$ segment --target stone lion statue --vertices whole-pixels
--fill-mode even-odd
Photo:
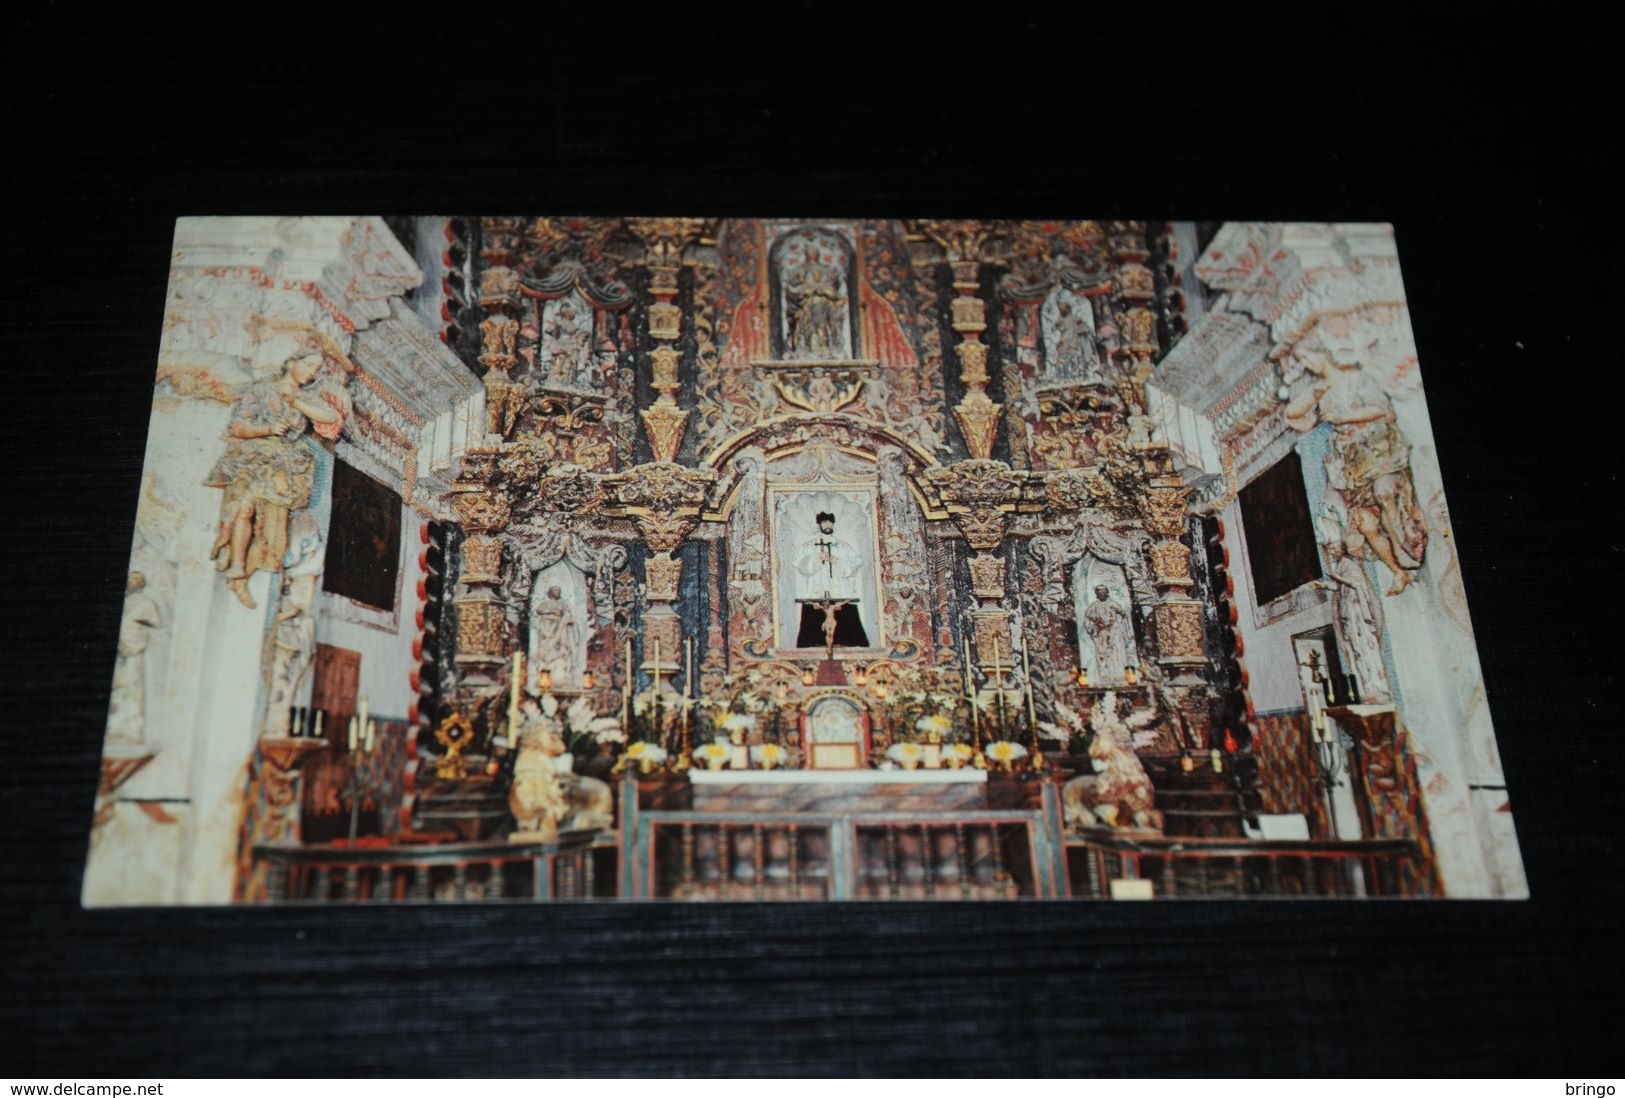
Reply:
[[[1156,809],[1154,787],[1132,747],[1133,727],[1118,717],[1115,693],[1106,692],[1092,709],[1090,722],[1095,732],[1087,751],[1094,773],[1081,775],[1066,782],[1061,791],[1065,821],[1072,827],[1102,826],[1111,828],[1132,827],[1160,832],[1164,826],[1163,814]],[[1057,705],[1057,714],[1074,732],[1082,731],[1085,723],[1079,714],[1064,705]]]
[[[573,773],[574,758],[566,752],[562,724],[557,715],[556,701],[550,696],[543,699],[551,713],[534,702],[527,702],[522,711],[518,752],[509,793],[509,806],[516,820],[516,835],[548,842],[562,832],[613,827],[612,795],[609,785],[601,780]]]

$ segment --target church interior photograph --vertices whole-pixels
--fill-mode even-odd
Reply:
[[[190,217],[177,222],[82,901],[87,906],[705,901],[1525,898],[1528,893],[1458,563],[1392,228],[1386,224],[496,216]]]

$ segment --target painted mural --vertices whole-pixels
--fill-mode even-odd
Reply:
[[[1526,893],[1451,540],[1393,245],[1387,226],[990,221],[431,216],[390,218],[184,219],[179,224],[84,893],[87,905],[229,903],[1131,899],[1166,897],[1519,897]]]

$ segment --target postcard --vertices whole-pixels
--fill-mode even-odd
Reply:
[[[1377,224],[494,216],[183,218],[177,226],[83,896],[86,906],[463,902],[1522,898],[1527,892],[1445,501],[1392,228]]]

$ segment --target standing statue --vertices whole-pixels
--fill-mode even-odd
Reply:
[[[524,400],[525,386],[512,378],[511,373],[518,361],[514,350],[519,324],[513,318],[497,313],[481,322],[482,352],[478,360],[488,368],[484,378],[486,393],[487,433],[508,439],[512,437]]]
[[[1098,681],[1105,683],[1124,682],[1126,668],[1136,662],[1132,628],[1128,610],[1113,597],[1105,584],[1096,584],[1094,588],[1095,601],[1090,603],[1083,612],[1082,626],[1091,639],[1095,657],[1095,669]]]
[[[1395,577],[1387,595],[1398,595],[1412,582],[1411,572],[1421,567],[1427,544],[1427,529],[1415,496],[1409,464],[1409,446],[1398,429],[1390,398],[1356,361],[1337,361],[1320,346],[1301,346],[1293,352],[1295,360],[1318,381],[1286,405],[1285,417],[1296,430],[1309,431],[1317,421],[1332,424],[1333,432],[1325,464],[1329,489],[1341,496],[1349,521],[1351,553],[1367,558],[1374,554]]]
[[[145,702],[145,652],[149,644],[151,631],[164,625],[162,616],[155,602],[144,592],[146,581],[141,571],[128,574],[127,589],[120,626],[107,732],[107,741],[124,745],[144,744]]]
[[[280,571],[286,551],[290,512],[308,506],[314,473],[314,456],[302,439],[307,426],[326,439],[338,439],[351,408],[347,397],[338,389],[309,393],[325,362],[321,353],[310,353],[289,361],[280,377],[250,383],[235,405],[225,436],[227,450],[210,472],[205,485],[224,489],[218,535],[211,552],[240,603],[252,610],[256,605],[248,591],[248,581],[257,570]]]
[[[267,716],[264,736],[288,736],[291,730],[291,709],[308,703],[311,693],[313,662],[316,643],[316,624],[313,609],[324,559],[324,543],[313,516],[307,511],[296,516],[290,525],[291,542],[284,566],[280,603],[274,622],[270,660]]]
[[[1374,704],[1391,704],[1393,700],[1381,646],[1384,623],[1382,606],[1357,552],[1359,541],[1357,535],[1344,533],[1350,529],[1346,517],[1338,513],[1332,499],[1328,497],[1318,524],[1325,567],[1325,577],[1331,584],[1334,625],[1340,655],[1357,679],[1362,699]]]
[[[571,606],[562,599],[562,590],[557,584],[547,588],[546,597],[535,604],[532,617],[533,639],[533,668],[550,670],[557,680],[574,682],[577,657],[581,650],[581,630]]]
[[[1049,379],[1090,381],[1100,379],[1099,354],[1092,308],[1088,299],[1058,285],[1045,300],[1040,313],[1041,325],[1045,340],[1046,360],[1045,377]]]
[[[861,558],[855,546],[835,535],[835,518],[831,512],[819,512],[815,517],[818,532],[798,546],[793,565],[799,580],[797,588],[801,614],[795,647],[808,648],[836,645],[851,647],[868,647],[870,642],[859,612],[863,571]],[[820,600],[840,602],[833,610],[833,641],[825,633],[825,610],[812,603]]]
[[[593,314],[578,297],[573,294],[549,303],[544,330],[546,356],[551,380],[559,383],[589,384],[593,360],[592,347]]]
[[[785,287],[789,311],[788,338],[790,357],[808,359],[845,357],[846,338],[843,331],[846,299],[837,272],[819,264],[810,250],[793,282]]]

